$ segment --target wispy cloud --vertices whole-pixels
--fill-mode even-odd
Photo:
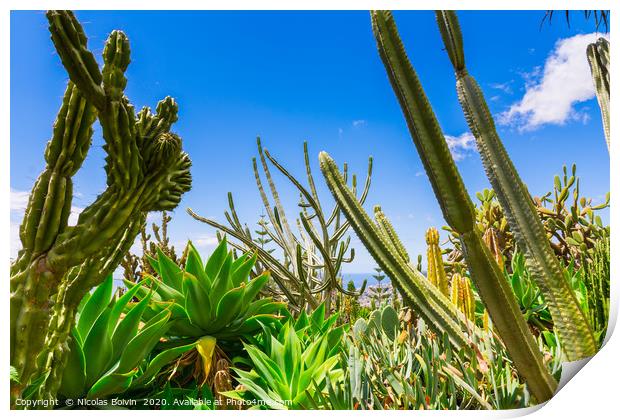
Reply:
[[[449,148],[455,161],[460,161],[467,157],[475,148],[475,139],[473,135],[469,132],[465,132],[458,136],[453,136],[445,134],[444,135]]]
[[[502,83],[491,83],[490,86],[493,89],[499,90],[507,94],[512,94],[513,92],[512,85],[514,81],[510,79],[510,81]]]
[[[521,131],[529,131],[537,129],[546,124],[562,125],[569,121],[587,122],[589,117],[585,110],[577,110],[575,105],[593,98],[595,94],[585,52],[588,44],[595,41],[601,34],[595,33],[576,35],[572,37],[559,40],[547,58],[542,69],[538,67],[525,76],[525,93],[522,99],[513,105],[505,112],[501,114],[499,120],[500,124],[515,126]]]
[[[358,119],[360,120],[355,120],[352,122],[352,126],[355,128],[360,128],[366,125],[367,125],[367,121],[362,119]]]
[[[208,235],[201,235],[192,240],[195,246],[200,247],[204,247],[213,246],[218,244],[218,240],[216,235],[215,234],[211,235],[206,234]]]

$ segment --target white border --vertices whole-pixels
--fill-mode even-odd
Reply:
[[[10,42],[10,10],[39,10],[51,8],[85,10],[169,9],[256,10],[260,9],[273,10],[328,10],[407,9],[528,10],[565,9],[582,10],[595,8],[612,10],[614,16],[616,2],[605,0],[598,1],[570,0],[557,1],[525,0],[518,1],[504,0],[494,2],[479,0],[460,1],[454,0],[416,1],[336,1],[332,0],[298,1],[243,1],[235,0],[223,2],[177,0],[173,1],[153,0],[148,1],[114,0],[99,1],[91,0],[41,1],[19,0],[3,0],[0,5],[2,12],[0,23],[2,58],[0,69],[0,131],[3,135],[0,144],[0,165],[1,195],[4,205],[1,226],[5,236],[0,245],[1,255],[0,266],[7,275],[4,282],[4,296],[8,297],[9,246],[10,214],[8,205],[10,196],[9,145],[10,133],[9,120],[10,98],[9,52]],[[445,411],[367,412],[299,411],[294,413],[301,418],[355,416],[359,418],[428,416],[433,418],[440,417],[494,418],[515,417],[530,413],[531,418],[585,417],[606,419],[617,416],[619,398],[618,385],[620,378],[620,339],[611,332],[605,346],[588,364],[587,368],[580,372],[562,388],[554,398],[539,410],[451,412]],[[620,149],[620,137],[612,128],[611,177],[610,181],[612,200],[619,194],[617,172]],[[0,350],[5,362],[2,366],[3,377],[1,393],[4,409],[8,410],[9,380],[9,352],[6,338],[8,334],[7,328],[3,328],[4,344]],[[284,418],[289,413],[264,411],[242,412],[219,411],[215,415],[224,419],[250,416],[262,418]],[[614,280],[620,274],[618,259],[619,240],[615,234],[611,241],[612,253],[611,276]],[[171,412],[150,411],[113,412],[113,416],[149,417],[169,416]],[[611,302],[612,311],[610,324],[614,325],[618,315],[618,284],[612,281]],[[85,412],[49,411],[51,418],[84,416]],[[612,97],[617,97],[618,73],[612,71]],[[610,222],[615,226],[618,219],[616,208],[611,206]],[[111,415],[110,411],[92,411],[87,414],[97,417]],[[210,415],[206,413],[183,411],[183,417]],[[32,412],[13,412],[13,416],[33,416]],[[5,300],[4,318],[9,320],[9,306]],[[620,51],[612,39],[612,57]],[[611,120],[614,125],[617,114],[612,106]]]

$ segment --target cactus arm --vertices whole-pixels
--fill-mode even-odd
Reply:
[[[447,332],[452,343],[459,348],[467,345],[468,339],[464,335],[459,324],[454,319],[454,314],[449,314],[441,307],[433,304],[426,287],[421,285],[420,278],[415,276],[396,250],[384,238],[346,185],[335,163],[326,153],[322,152],[319,157],[321,169],[327,184],[332,194],[346,216],[357,235],[386,274],[397,283],[403,295],[428,323],[439,333]]]
[[[601,112],[605,137],[608,149],[610,149],[610,75],[609,70],[610,60],[609,41],[604,38],[599,38],[596,43],[588,45],[586,52],[595,88],[597,98]]]
[[[48,11],[47,16],[50,24],[49,28],[53,40],[63,64],[71,79],[85,95],[87,99],[101,110],[105,105],[105,95],[101,84],[103,79],[94,55],[87,49],[87,39],[81,26],[71,11]]]
[[[507,220],[520,248],[526,256],[526,263],[543,295],[554,321],[554,328],[559,336],[568,360],[576,360],[593,355],[596,351],[596,342],[590,326],[578,303],[574,293],[564,276],[562,269],[550,245],[544,228],[535,208],[532,200],[502,143],[496,130],[494,122],[481,90],[473,77],[468,74],[465,65],[462,38],[456,15],[453,11],[439,11],[436,16],[446,48],[455,67],[458,96],[471,131],[475,138],[489,180],[506,215]]]
[[[181,139],[167,131],[176,119],[176,108],[173,101],[165,100],[158,105],[158,116],[143,114],[136,118],[133,108],[122,94],[126,81],[123,73],[129,61],[126,38],[119,32],[112,33],[105,51],[103,76],[92,55],[86,48],[86,38],[81,27],[71,12],[50,10],[47,14],[53,41],[71,79],[54,130],[54,134],[46,150],[46,168],[35,184],[20,231],[23,247],[11,269],[11,365],[18,370],[19,382],[11,382],[12,405],[39,368],[41,350],[45,351],[45,330],[50,326],[49,334],[69,331],[73,320],[68,302],[55,304],[53,300],[65,295],[70,286],[79,302],[89,286],[101,281],[103,272],[110,272],[120,257],[119,252],[137,236],[136,224],[141,224],[147,211],[174,208],[191,185],[190,160],[181,149]],[[106,143],[108,184],[106,190],[79,215],[77,226],[66,226],[70,212],[72,189],[71,178],[81,166],[90,145],[91,126],[96,116],[102,124]],[[100,270],[88,278],[88,283],[75,280],[78,267],[81,274]],[[56,325],[49,325],[52,319],[63,319]],[[66,342],[61,341],[54,349],[62,349]],[[138,139],[137,122],[143,133]],[[62,358],[56,358],[61,370]]]
[[[459,231],[467,231],[472,229],[475,216],[473,206],[462,206],[462,203],[470,200],[445,141],[436,141],[437,138],[442,138],[443,134],[421,85],[413,68],[407,57],[404,47],[399,37],[395,23],[390,12],[376,11],[371,13],[373,29],[379,48],[379,53],[386,67],[390,81],[398,99],[423,164],[431,182],[432,187],[448,224]]]
[[[447,223],[459,234],[471,275],[519,373],[525,378],[532,393],[540,403],[551,398],[558,385],[546,369],[535,341],[520,311],[515,298],[501,271],[484,245],[475,224],[474,207],[461,179],[435,116],[415,72],[408,59],[391,13],[382,11],[371,12],[373,28],[380,54],[386,68],[389,78],[405,116],[412,138],[424,165]]]

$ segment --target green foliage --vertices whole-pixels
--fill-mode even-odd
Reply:
[[[557,385],[544,366],[541,355],[515,300],[503,278],[502,272],[485,245],[475,223],[475,210],[451,155],[441,128],[414,69],[409,61],[391,13],[383,11],[372,11],[371,15],[373,29],[380,55],[395,93],[400,103],[413,140],[424,166],[447,223],[459,236],[470,274],[494,322],[494,326],[503,340],[520,374],[527,379],[531,391],[540,403],[551,398]],[[446,43],[450,58],[456,68],[463,68],[464,62],[460,37],[454,37],[453,44]],[[456,30],[458,26],[455,16],[448,14],[447,18]]]
[[[494,122],[481,90],[475,79],[468,73],[465,63],[463,43],[461,32],[455,11],[437,11],[436,16],[443,41],[456,74],[458,98],[471,131],[475,138],[486,173],[504,211],[512,232],[529,268],[534,274],[533,278],[536,282],[555,321],[555,327],[569,360],[576,360],[593,355],[597,351],[592,331],[570,287],[563,277],[562,269],[548,241],[544,227],[528,192],[517,171],[509,157],[495,128]]]
[[[215,228],[238,241],[230,244],[244,252],[255,252],[260,263],[269,270],[277,287],[272,293],[277,296],[282,296],[295,311],[302,311],[306,304],[315,309],[321,302],[326,301],[328,313],[336,309],[331,300],[337,294],[359,297],[364,291],[366,283],[356,292],[344,289],[340,273],[343,264],[351,263],[354,258],[354,250],[350,248],[350,238],[345,236],[350,224],[341,218],[341,210],[337,204],[329,210],[319,198],[310,166],[307,143],[304,143],[304,159],[307,182],[307,187],[277,161],[267,150],[263,149],[259,138],[257,142],[258,152],[263,175],[261,176],[257,159],[253,158],[253,166],[256,183],[270,223],[261,223],[261,230],[254,237],[249,228],[241,223],[236,212],[232,194],[228,194],[230,210],[225,215],[230,227],[200,216],[188,208],[188,213],[194,218]],[[298,233],[294,233],[281,201],[279,193],[271,174],[270,168],[274,168],[289,180],[299,194],[298,213],[299,217],[295,220]],[[358,200],[360,204],[364,203],[369,191],[372,172],[372,159],[369,159],[368,170],[365,183]],[[273,251],[264,249],[264,236],[270,237],[279,249],[274,255]],[[353,175],[351,181],[353,189],[357,189],[357,177]],[[266,178],[268,190],[266,190],[262,177]],[[276,255],[282,254],[282,258],[278,259]],[[345,164],[345,178],[347,172]]]
[[[45,168],[38,178],[31,193],[20,230],[21,249],[11,268],[11,365],[16,368],[21,381],[12,383],[11,397],[13,402],[32,378],[47,375],[48,381],[41,387],[43,399],[55,397],[67,351],[67,344],[79,302],[91,288],[101,283],[116,267],[133,242],[144,222],[148,211],[173,210],[191,186],[190,159],[183,150],[181,138],[170,130],[177,118],[177,105],[170,96],[159,102],[155,116],[146,106],[137,114],[124,93],[127,82],[125,74],[130,62],[129,42],[124,32],[112,31],[103,49],[103,68],[99,67],[95,57],[87,47],[87,38],[81,26],[71,11],[48,11],[49,30],[58,55],[70,78],[50,139],[45,150]],[[73,227],[68,224],[73,198],[73,177],[86,159],[91,143],[95,118],[101,123],[106,158],[106,188],[81,214]]]
[[[336,383],[342,380],[342,370],[338,368],[340,347],[344,331],[342,327],[330,329],[331,321],[322,322],[325,313],[324,308],[314,313],[309,317],[301,317],[293,324],[291,320],[287,321],[276,335],[269,333],[260,345],[248,344],[244,346],[249,356],[249,362],[253,369],[249,371],[237,367],[233,368],[237,376],[237,380],[244,387],[245,391],[231,391],[223,394],[233,398],[242,399],[257,398],[268,407],[274,409],[287,409],[312,408],[309,398],[314,394],[306,392],[312,385],[315,393],[320,392],[327,387],[327,383]],[[333,314],[333,320],[337,320],[337,314]]]
[[[170,311],[164,309],[141,326],[141,316],[151,298],[150,294],[138,304],[129,309],[129,303],[139,291],[140,285],[136,285],[122,295],[112,295],[112,276],[108,279],[82,300],[77,317],[77,325],[72,331],[69,347],[70,351],[58,393],[63,397],[72,398],[104,399],[113,395],[121,394],[136,384],[148,384],[165,364],[193,347],[193,345],[172,348],[160,353],[148,363],[143,362],[170,327]]]
[[[405,303],[413,309],[430,324],[433,329],[439,333],[448,332],[449,339],[457,346],[465,346],[467,342],[462,325],[462,320],[453,304],[431,283],[407,261],[402,246],[398,246],[399,238],[379,206],[375,208],[376,224],[371,220],[346,184],[335,163],[327,153],[323,152],[319,156],[322,171],[328,186],[359,238],[364,244],[377,263],[396,284],[402,296]]]
[[[262,323],[271,323],[278,320],[277,312],[285,307],[284,303],[274,301],[270,298],[257,298],[262,289],[269,279],[269,273],[266,272],[253,279],[248,278],[256,260],[256,256],[244,255],[239,258],[234,258],[233,253],[227,249],[227,243],[224,238],[204,265],[195,247],[190,242],[185,268],[181,268],[162,252],[158,250],[158,259],[150,261],[158,277],[146,277],[144,282],[154,289],[152,298],[143,315],[144,319],[149,320],[157,315],[165,308],[170,308],[173,324],[168,332],[170,336],[199,338],[207,335],[220,339],[237,339],[245,335],[259,331]],[[141,299],[148,294],[146,286],[139,285]],[[125,281],[131,288],[135,285],[131,282]]]

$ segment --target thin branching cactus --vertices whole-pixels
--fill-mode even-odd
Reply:
[[[224,213],[230,226],[226,226],[214,220],[201,217],[188,208],[189,215],[211,226],[237,240],[228,243],[244,252],[252,251],[256,253],[262,266],[269,270],[278,289],[270,289],[271,294],[283,295],[294,308],[299,309],[306,307],[315,308],[325,300],[328,314],[332,309],[332,301],[335,292],[357,296],[362,294],[366,285],[365,281],[360,290],[351,291],[344,289],[340,272],[342,265],[353,261],[355,251],[350,248],[350,237],[344,237],[351,224],[346,220],[342,220],[340,206],[336,205],[330,210],[325,209],[318,196],[308,154],[307,143],[304,143],[304,154],[307,182],[309,187],[305,187],[266,150],[262,148],[259,138],[257,142],[260,163],[273,201],[273,205],[264,186],[256,157],[252,160],[256,182],[269,222],[260,224],[262,235],[271,239],[270,244],[278,247],[284,261],[280,260],[271,250],[264,249],[264,239],[253,236],[247,225],[242,225],[237,215],[231,193],[229,193],[230,212]],[[269,163],[288,179],[299,192],[300,196],[299,206],[300,210],[299,217],[295,220],[299,234],[295,235],[287,217],[274,181],[271,174]],[[369,159],[367,175],[363,188],[357,200],[362,205],[366,199],[370,187],[372,171],[372,159]],[[351,179],[353,188],[357,189],[357,179],[354,174]]]
[[[586,51],[595,88],[597,98],[601,112],[604,131],[608,149],[610,148],[610,75],[609,71],[610,61],[609,41],[604,38],[599,38],[596,43],[589,44]]]
[[[456,73],[458,97],[472,133],[476,139],[478,149],[489,180],[503,209],[518,246],[525,256],[527,267],[531,272],[548,306],[554,321],[554,328],[560,338],[563,348],[568,360],[576,360],[593,355],[597,349],[595,338],[587,319],[581,309],[573,291],[563,274],[562,268],[552,249],[544,227],[537,213],[535,205],[503,145],[496,130],[494,122],[480,87],[466,69],[462,37],[455,11],[437,11],[437,20],[443,41]]]
[[[498,265],[483,241],[476,224],[474,207],[452,157],[440,126],[402,44],[396,25],[390,12],[374,10],[371,14],[373,28],[380,55],[386,68],[388,76],[402,109],[411,134],[445,218],[449,226],[458,233],[470,274],[487,309],[520,375],[524,377],[532,393],[540,403],[551,398],[558,384],[547,370],[539,349],[522,315],[518,304]]]
[[[173,99],[167,98],[158,103],[156,116],[146,107],[137,116],[124,93],[126,79],[124,74],[130,61],[129,43],[124,33],[115,30],[107,40],[103,53],[104,67],[100,69],[93,55],[87,48],[87,39],[81,26],[72,13],[67,11],[49,11],[47,15],[54,44],[70,79],[45,155],[46,167],[34,185],[20,230],[22,248],[11,268],[11,366],[15,367],[20,381],[11,381],[11,397],[13,402],[33,378],[47,378],[41,387],[41,397],[53,397],[60,384],[62,369],[68,353],[67,340],[73,325],[78,304],[90,289],[103,281],[116,267],[133,242],[145,222],[147,212],[175,209],[183,194],[191,188],[190,159],[183,151],[180,137],[170,132],[171,125],[177,120],[177,106]],[[105,142],[107,186],[104,192],[80,214],[76,226],[67,226],[73,196],[72,178],[82,165],[91,144],[92,125],[97,117],[101,122]]]

